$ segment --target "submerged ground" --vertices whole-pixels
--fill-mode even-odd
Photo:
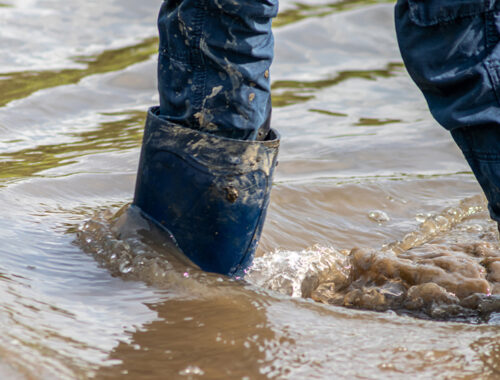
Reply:
[[[170,256],[171,247],[141,220],[130,215],[125,225],[114,213],[131,201],[146,108],[158,102],[155,87],[156,16],[161,0],[123,1],[2,0],[0,7],[0,197],[3,207],[0,226],[0,377],[12,379],[122,379],[194,379],[329,378],[495,379],[500,376],[500,318],[498,300],[500,277],[498,240],[479,188],[450,136],[433,121],[420,94],[407,76],[399,55],[393,30],[392,1],[281,0],[281,14],[275,22],[276,58],[272,73],[274,103],[273,124],[282,134],[282,145],[270,210],[254,268],[244,282],[198,272]]]

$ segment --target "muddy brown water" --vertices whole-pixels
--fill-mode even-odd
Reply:
[[[481,192],[452,138],[431,119],[424,101],[405,71],[395,43],[391,1],[282,0],[280,15],[275,23],[276,59],[272,71],[274,102],[273,123],[283,137],[270,210],[255,264],[244,279],[231,279],[197,271],[177,256],[171,242],[126,207],[131,201],[146,108],[158,102],[155,88],[156,14],[161,1],[1,0],[0,9],[0,197],[4,206],[0,220],[0,377],[7,379],[332,379],[403,379],[498,379],[500,375],[500,251],[495,226],[489,219]]]

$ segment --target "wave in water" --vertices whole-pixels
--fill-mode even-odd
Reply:
[[[276,250],[257,258],[244,279],[251,284],[294,297],[306,297],[325,304],[381,311],[390,310],[423,318],[481,323],[500,323],[500,254],[496,225],[485,217],[485,205],[483,197],[477,196],[462,200],[459,205],[445,209],[439,214],[428,216],[415,231],[410,232],[399,241],[389,243],[376,250],[357,248],[345,249],[317,246],[301,251]],[[195,291],[204,282],[221,281],[221,276],[203,273],[181,256],[172,239],[143,218],[133,207],[124,206],[118,213],[106,212],[97,215],[79,228],[76,242],[114,275],[145,282],[151,285],[164,288],[174,287],[183,292]]]

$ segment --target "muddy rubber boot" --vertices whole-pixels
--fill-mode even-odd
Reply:
[[[246,268],[251,264],[262,229],[269,201],[273,172],[276,165],[280,136],[271,128],[263,141],[236,140],[213,135],[177,125],[158,117],[159,108],[155,107],[149,110],[145,130],[133,205],[159,226],[172,234],[182,252],[203,270],[229,275],[243,275]]]

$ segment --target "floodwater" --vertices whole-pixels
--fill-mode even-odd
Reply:
[[[0,379],[332,379],[430,379],[498,379],[500,375],[500,253],[495,225],[489,220],[481,192],[452,138],[433,121],[419,92],[406,75],[396,44],[392,16],[393,2],[370,0],[281,0],[281,14],[275,22],[276,58],[272,71],[274,101],[273,124],[283,135],[271,204],[256,262],[244,281],[199,272],[178,258],[171,243],[125,206],[131,202],[146,108],[158,102],[155,86],[156,15],[161,0],[0,0],[0,197],[3,210],[0,219]]]

